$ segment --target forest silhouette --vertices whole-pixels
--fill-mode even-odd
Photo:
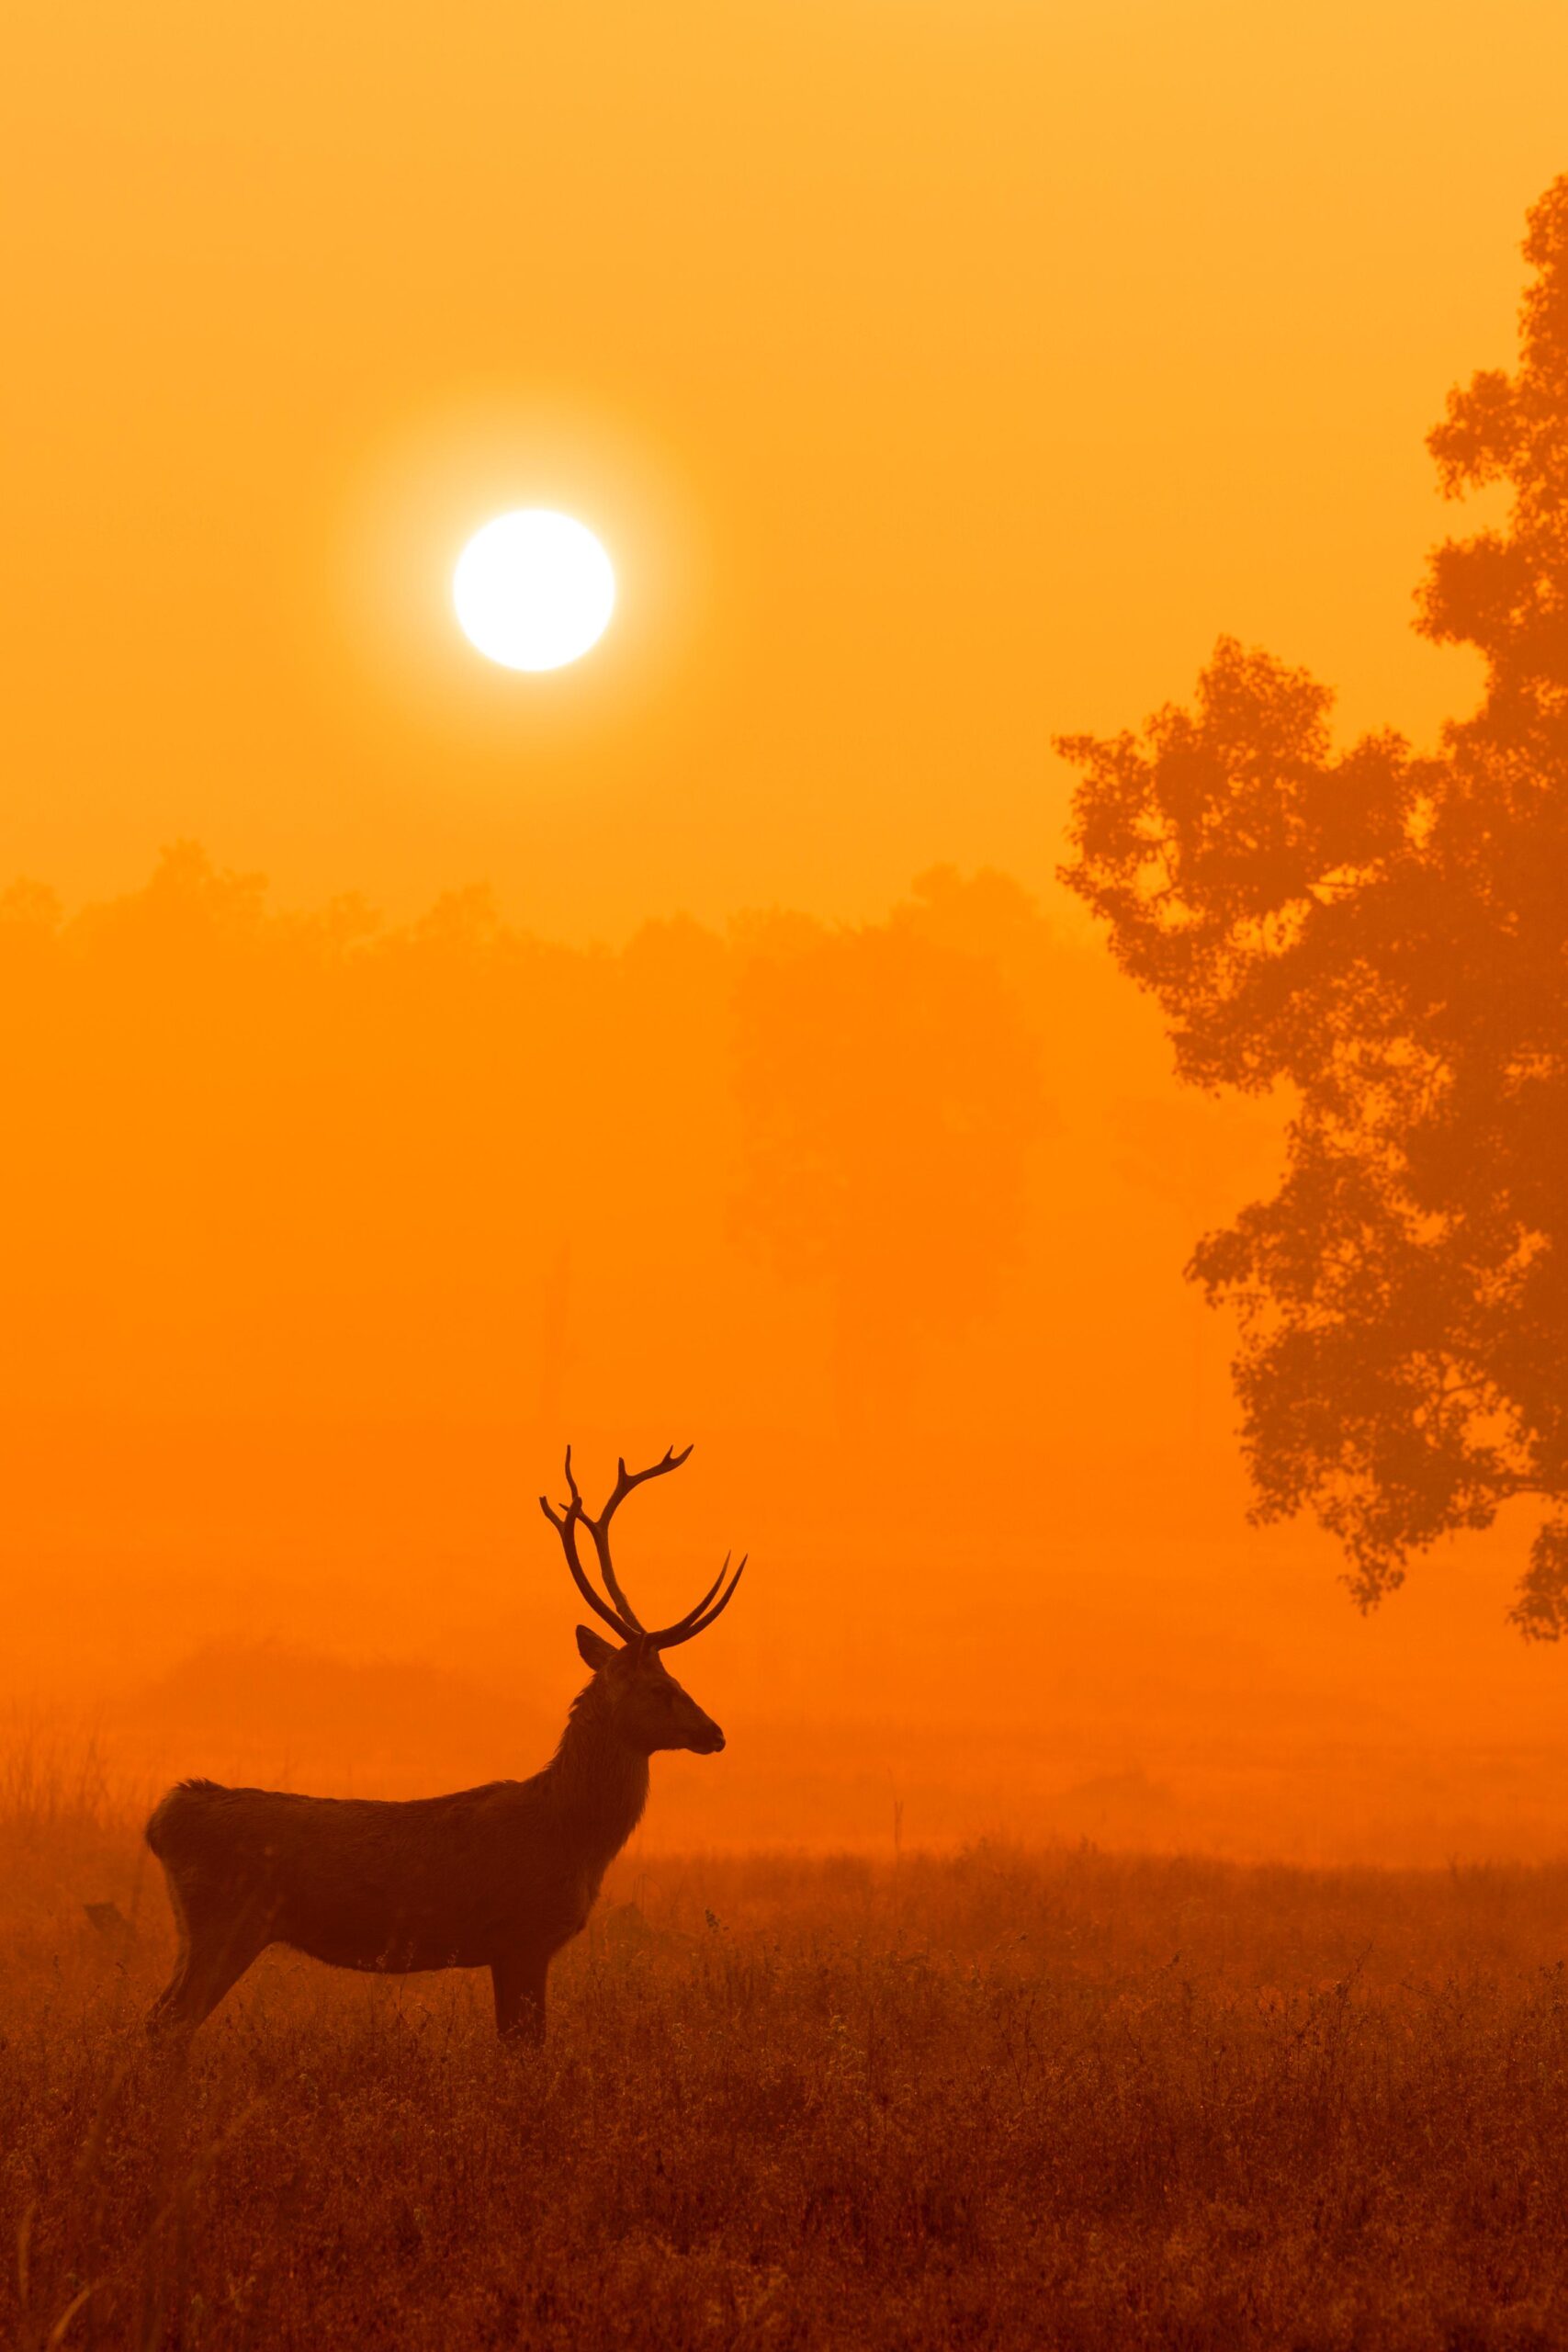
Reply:
[[[1388,730],[1337,752],[1329,733],[1330,692],[1304,673],[1223,639],[1190,709],[1166,707],[1139,735],[1065,738],[1063,749],[1082,769],[1066,879],[1109,924],[1116,958],[1168,1016],[1179,1074],[1201,1088],[1286,1092],[1292,1107],[1280,1190],[1201,1241],[1190,1269],[1213,1297],[1235,1305],[1246,1334],[1236,1373],[1258,1515],[1269,1519],[1309,1506],[1347,1551],[1355,1597],[1367,1607],[1402,1581],[1409,1556],[1449,1532],[1489,1526],[1502,1503],[1527,1495],[1544,1504],[1513,1614],[1526,1635],[1555,1639],[1568,1629],[1568,176],[1551,187],[1530,214],[1517,371],[1483,370],[1455,393],[1428,443],[1448,495],[1504,485],[1507,521],[1437,548],[1419,594],[1417,627],[1433,640],[1474,646],[1487,664],[1483,703],[1425,756]]]
[[[690,1325],[722,1264],[752,1262],[822,1301],[833,1410],[860,1415],[880,1383],[908,1384],[914,1356],[974,1326],[1024,1250],[1032,1155],[1045,1123],[1040,1032],[1073,967],[1021,890],[996,876],[931,876],[886,923],[844,931],[785,914],[748,918],[723,938],[687,921],[649,925],[618,953],[556,947],[510,930],[482,890],[450,896],[414,923],[390,928],[353,899],[309,915],[270,911],[260,880],[221,872],[189,843],[168,851],[145,889],[67,917],[47,893],[22,885],[0,900],[0,963],[14,1144],[4,1177],[13,1396],[38,1405],[209,1404],[216,1376],[231,1408],[554,1414],[593,1339],[631,1364],[656,1350],[658,1391],[691,1384]]]

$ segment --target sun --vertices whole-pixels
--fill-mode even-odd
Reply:
[[[525,508],[501,514],[481,527],[465,545],[453,574],[453,599],[459,626],[475,648],[491,661],[511,669],[533,673],[551,671],[576,661],[598,641],[611,618],[615,600],[615,577],[607,553],[594,534],[572,516],[547,509]]]

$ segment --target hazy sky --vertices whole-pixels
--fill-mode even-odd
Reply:
[[[935,858],[997,862],[1038,887],[1055,863],[1066,777],[1048,750],[1055,730],[1125,724],[1188,684],[1221,628],[1312,665],[1341,686],[1345,720],[1427,729],[1471,691],[1469,665],[1409,634],[1410,590],[1444,519],[1421,440],[1457,377],[1511,358],[1524,208],[1563,164],[1568,15],[1543,0],[1472,6],[1112,0],[589,0],[560,10],[485,0],[457,9],[252,0],[22,0],[6,43],[7,309],[3,874],[35,873],[73,895],[137,882],[164,840],[195,835],[222,861],[267,871],[286,901],[357,888],[398,909],[482,877],[517,917],[559,936],[621,935],[643,914],[779,901],[869,914]],[[491,671],[457,639],[446,607],[450,563],[466,533],[497,508],[534,500],[569,506],[599,529],[621,570],[621,618],[595,656],[544,681]]]

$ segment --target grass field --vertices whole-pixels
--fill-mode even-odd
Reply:
[[[770,2346],[1411,2347],[1515,2352],[1568,2342],[1568,1868],[1317,1873],[1072,1850],[1030,1855],[986,1849],[875,1868],[858,1859],[627,1860],[613,1880],[591,1935],[557,1966],[550,2045],[542,2056],[502,2052],[491,2040],[487,1984],[460,1975],[367,1983],[272,1953],[198,2037],[186,2064],[145,2051],[138,2024],[171,1948],[161,1883],[138,1863],[134,1826],[90,1793],[17,1781],[0,1833],[0,2194],[5,2203],[0,2344],[156,2347]],[[135,1923],[128,1943],[86,1917],[84,1902],[112,1902]]]

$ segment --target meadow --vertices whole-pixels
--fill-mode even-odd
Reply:
[[[0,2181],[6,2256],[0,2276],[0,2343],[34,2347],[627,2346],[1292,2346],[1292,2352],[1515,2352],[1568,2342],[1568,1866],[1316,1871],[1073,1849],[901,1857],[626,1858],[582,1942],[557,1967],[550,2044],[541,2056],[494,2043],[485,1983],[461,1975],[366,1982],[271,1953],[178,2060],[144,2048],[139,2020],[170,1953],[164,1896],[128,1814],[92,1787],[18,1773],[0,1822]]]

